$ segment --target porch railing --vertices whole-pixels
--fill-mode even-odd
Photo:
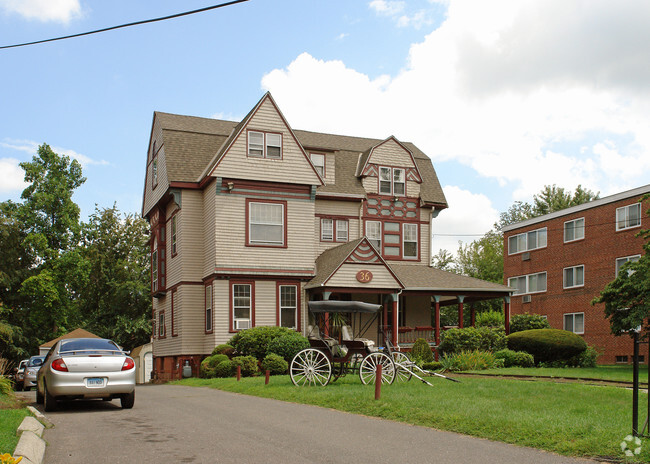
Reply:
[[[435,329],[431,326],[422,326],[410,327],[406,326],[398,328],[398,341],[399,345],[407,345],[412,344],[419,338],[423,338],[431,345],[435,345]],[[390,339],[392,339],[392,328],[388,327],[385,330],[386,336]],[[457,328],[457,326],[441,326],[441,332],[452,328]]]

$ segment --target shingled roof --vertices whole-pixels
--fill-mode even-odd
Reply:
[[[240,122],[156,112],[154,116],[162,130],[168,178],[170,182],[200,182],[208,166],[234,133]],[[310,150],[321,150],[335,154],[336,176],[335,183],[317,187],[317,193],[330,194],[353,194],[364,195],[365,191],[359,178],[355,175],[361,154],[369,150],[383,140],[321,133],[309,131],[294,130],[295,135],[302,146]],[[443,208],[447,206],[445,197],[430,159],[412,143],[403,143],[412,153],[423,180],[420,195],[422,201]]]

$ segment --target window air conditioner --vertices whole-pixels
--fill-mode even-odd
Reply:
[[[526,252],[522,254],[522,261],[526,261],[530,260],[530,252]]]
[[[237,330],[241,330],[250,328],[250,320],[246,319],[239,319],[235,320],[235,329]]]
[[[525,303],[530,303],[531,301],[531,295],[524,295],[522,298],[522,302]]]

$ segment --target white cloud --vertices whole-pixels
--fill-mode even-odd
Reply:
[[[650,176],[650,86],[650,4],[644,0],[607,1],[525,0],[451,0],[443,23],[421,42],[412,45],[403,70],[395,76],[383,76],[373,79],[339,61],[322,61],[304,52],[284,69],[275,69],[262,78],[262,87],[271,91],[290,122],[298,128],[380,138],[393,134],[401,140],[414,142],[436,162],[453,159],[514,193],[511,200],[528,200],[547,183],[571,189],[579,184],[604,195],[645,184]],[[399,5],[376,1],[369,4],[377,12],[391,12],[397,21]]]
[[[403,1],[376,0],[372,0],[369,4],[370,8],[380,14],[388,16],[393,16],[398,14],[403,11],[405,6],[405,2]]]
[[[111,164],[107,161],[103,160],[95,160],[85,155],[78,153],[73,150],[59,147],[52,146],[51,150],[58,154],[67,156],[72,159],[76,159],[84,167],[91,165],[98,165],[105,166]],[[21,151],[29,154],[34,156],[37,152],[40,144],[36,142],[28,140],[21,140],[5,139],[5,142],[0,142],[0,146],[17,151]]]
[[[24,182],[24,172],[19,165],[19,160],[12,158],[0,158],[0,193],[5,194],[11,192],[18,192],[24,190],[28,184]]]
[[[0,0],[0,9],[12,13],[16,13],[29,20],[37,20],[43,22],[55,22],[68,23],[70,20],[81,17],[82,13],[81,6],[78,0]]]

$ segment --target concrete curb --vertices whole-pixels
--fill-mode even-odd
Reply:
[[[20,438],[13,455],[15,457],[22,457],[22,462],[26,464],[41,464],[43,463],[46,446],[46,442],[41,438],[45,427],[41,422],[33,417],[27,415],[17,429],[17,434],[20,434]],[[29,410],[38,417],[42,417],[51,428],[52,424],[42,414],[30,405]]]

